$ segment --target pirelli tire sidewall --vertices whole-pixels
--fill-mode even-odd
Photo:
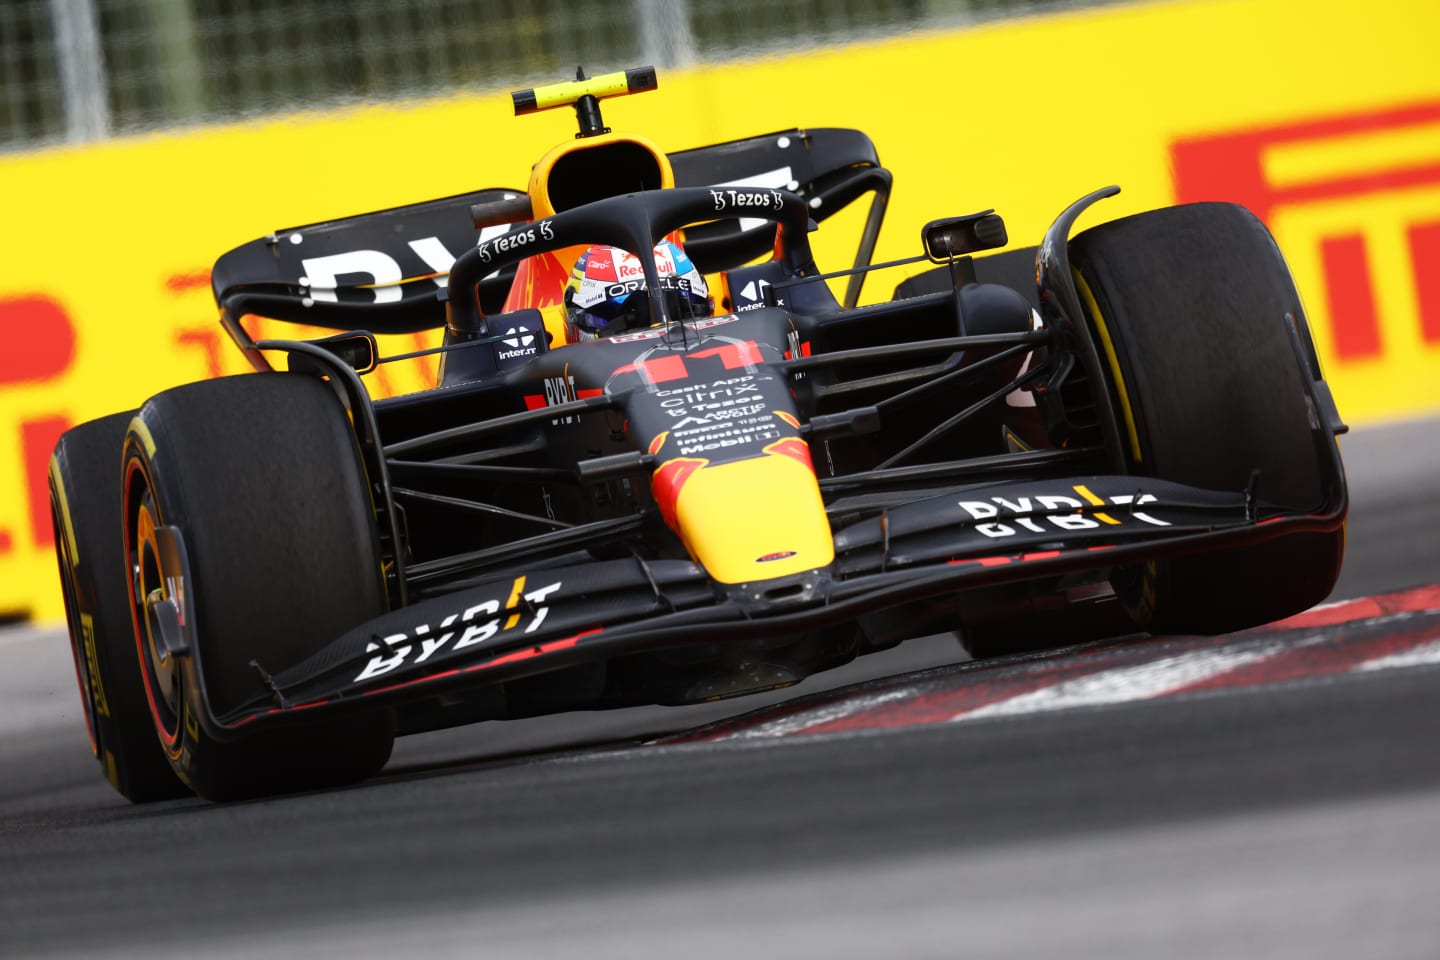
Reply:
[[[154,733],[136,658],[122,539],[121,453],[127,428],[133,416],[133,410],[78,425],[61,436],[51,458],[49,484],[56,553],[74,663],[92,749],[108,782],[123,796],[137,803],[184,796],[188,791],[173,772]]]
[[[1069,247],[1075,278],[1108,378],[1127,459],[1134,473],[1212,489],[1244,491],[1258,469],[1254,492],[1260,500],[1301,511],[1317,510],[1324,501],[1329,465],[1319,454],[1302,368],[1293,346],[1287,314],[1303,321],[1303,309],[1287,265],[1269,231],[1251,212],[1235,204],[1202,202],[1150,211],[1097,226],[1074,237]],[[1288,536],[1249,546],[1119,568],[1112,581],[1140,627],[1153,632],[1219,633],[1249,627],[1296,613],[1326,598],[1338,577],[1344,544],[1344,528],[1328,533]]]
[[[138,570],[130,588],[140,667],[154,724],[176,773],[202,798],[229,800],[353,782],[379,771],[393,744],[393,718],[384,710],[254,735],[220,729],[216,718],[274,697],[267,678],[309,657],[341,633],[386,611],[378,532],[359,452],[343,407],[329,385],[306,374],[246,374],[186,385],[155,396],[142,407],[125,437],[123,477],[127,560]],[[181,601],[176,586],[183,583],[186,651],[164,663],[156,652],[150,596]],[[147,526],[174,528],[183,544],[183,569],[167,569],[165,551],[147,547]]]

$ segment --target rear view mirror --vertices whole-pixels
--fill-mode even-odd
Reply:
[[[935,263],[945,263],[954,258],[985,250],[1003,247],[1008,243],[1008,235],[1002,218],[990,209],[974,214],[931,221],[922,228],[922,239],[927,256]]]
[[[364,374],[374,369],[378,362],[378,345],[373,336],[367,332],[355,331],[317,340],[311,342],[333,354],[359,373]]]

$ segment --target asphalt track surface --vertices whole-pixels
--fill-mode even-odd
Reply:
[[[1303,625],[1206,642],[1189,637],[1068,652],[996,665],[961,664],[952,638],[918,640],[777,694],[697,708],[631,710],[478,726],[402,740],[384,777],[356,788],[219,807],[188,800],[132,808],[111,791],[89,756],[64,637],[56,630],[0,629],[0,957],[302,957],[481,956],[552,957],[1416,957],[1440,957],[1440,711],[1440,618],[1435,591],[1339,608]],[[1362,597],[1440,582],[1440,422],[1358,431],[1344,442],[1353,500],[1347,568],[1335,597]]]

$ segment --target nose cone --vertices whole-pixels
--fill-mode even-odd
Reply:
[[[655,472],[652,488],[668,523],[675,529],[690,552],[715,580],[729,585],[771,580],[828,566],[834,559],[833,537],[806,443],[792,436],[769,444],[759,456],[717,464],[695,457],[668,461]]]

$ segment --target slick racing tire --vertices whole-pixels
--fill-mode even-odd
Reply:
[[[136,803],[186,796],[189,792],[173,771],[157,739],[147,707],[132,629],[122,535],[121,452],[132,411],[78,425],[59,438],[48,469],[55,546],[70,640],[91,747],[107,779],[120,794]]]
[[[144,405],[125,436],[122,474],[126,560],[134,571],[129,600],[137,628],[140,669],[155,730],[175,772],[202,798],[221,801],[346,784],[372,776],[386,763],[393,743],[393,717],[378,711],[231,739],[216,739],[206,722],[249,705],[275,702],[267,678],[309,657],[343,632],[387,610],[376,522],[359,451],[343,406],[328,384],[306,374],[246,374],[183,386],[158,395]],[[165,639],[166,600],[181,605],[189,619],[180,648]],[[165,548],[170,531],[177,532],[183,551]]]
[[[1070,243],[1071,264],[1108,380],[1131,470],[1136,474],[1218,490],[1244,491],[1255,475],[1254,495],[1262,501],[1304,512],[1320,508],[1325,500],[1327,463],[1319,452],[1302,370],[1287,325],[1304,322],[1301,304],[1286,264],[1268,230],[1253,214],[1236,204],[1206,203],[1165,208],[1107,223],[1079,234]],[[1257,625],[1297,613],[1326,598],[1339,575],[1344,545],[1344,527],[1333,532],[1293,535],[1244,546],[1117,569],[1113,584],[1141,628],[1153,633],[1221,633]]]

